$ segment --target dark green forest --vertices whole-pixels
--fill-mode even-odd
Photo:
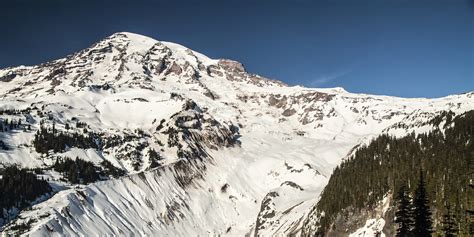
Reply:
[[[98,136],[94,134],[90,133],[86,135],[78,133],[72,133],[60,131],[56,130],[54,125],[50,130],[42,126],[35,135],[33,143],[35,150],[39,153],[46,153],[51,150],[55,152],[63,152],[69,147],[75,147],[85,149],[91,148],[100,149]]]
[[[8,210],[14,207],[21,209],[29,206],[31,202],[35,200],[42,195],[52,192],[52,189],[46,181],[37,178],[35,174],[25,169],[20,169],[15,166],[9,166],[0,171],[1,176],[0,183],[0,218],[4,218],[4,210]]]
[[[3,210],[9,210],[14,207],[21,210],[29,206],[32,201],[45,194],[52,193],[52,189],[46,180],[39,178],[35,175],[43,172],[39,167],[33,170],[21,169],[15,166],[9,166],[0,170],[0,218],[5,220],[7,213]],[[116,178],[125,175],[125,171],[115,167],[110,162],[105,160],[98,167],[91,162],[85,161],[78,158],[74,160],[67,158],[58,158],[51,168],[63,175],[64,179],[73,184],[86,184],[95,182],[100,180],[104,180],[111,176]]]
[[[94,163],[77,158],[73,160],[69,158],[60,159],[58,158],[52,167],[56,171],[62,174],[62,176],[72,184],[88,184],[97,181],[107,179],[109,175],[116,178],[125,175],[125,171],[115,167],[110,162],[105,160],[101,163],[101,167],[94,165]]]
[[[474,236],[473,216],[474,206],[474,187],[472,182],[474,174],[474,111],[470,111],[462,115],[455,116],[450,112],[443,113],[430,122],[436,128],[430,132],[417,135],[413,133],[401,138],[397,138],[387,135],[381,135],[367,145],[358,148],[354,154],[335,169],[317,205],[318,213],[324,213],[319,221],[321,227],[315,235],[322,236],[330,229],[336,217],[345,210],[354,209],[358,210],[375,207],[389,191],[394,194],[395,201],[391,203],[392,207],[397,208],[397,204],[404,203],[400,208],[414,211],[404,217],[403,211],[397,210],[399,218],[419,218],[415,208],[409,206],[425,202],[416,198],[420,196],[419,185],[421,180],[423,184],[423,190],[429,210],[424,210],[425,214],[431,218],[433,235],[448,236]],[[424,176],[424,180],[419,179]]]
[[[63,159],[57,159],[53,167],[54,170],[61,173],[68,181],[74,184],[86,184],[94,182],[100,179],[100,169],[91,162],[85,161],[78,158],[74,160],[67,158]]]

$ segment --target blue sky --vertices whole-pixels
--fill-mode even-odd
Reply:
[[[0,4],[2,11],[0,15],[0,67],[36,64],[59,58],[84,48],[116,31],[127,31],[150,36],[157,39],[179,43],[214,58],[229,58],[242,62],[249,71],[271,78],[282,80],[291,85],[301,85],[313,87],[342,87],[351,92],[382,94],[407,97],[437,97],[474,90],[474,0],[468,0],[267,0],[216,1],[148,0],[129,1],[119,0],[78,0],[18,0],[14,1],[2,0]]]

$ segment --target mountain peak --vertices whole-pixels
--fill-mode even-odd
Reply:
[[[181,86],[194,84],[201,88],[205,93],[210,95],[215,93],[209,91],[210,83],[217,83],[220,78],[233,84],[248,84],[259,87],[276,86],[287,86],[283,82],[272,80],[247,72],[242,64],[233,60],[225,59],[216,60],[178,44],[169,42],[159,41],[149,37],[129,32],[117,32],[94,44],[90,47],[61,59],[31,67],[19,67],[0,70],[0,81],[7,82],[11,81],[16,82],[8,85],[8,92],[17,94],[21,96],[38,96],[43,93],[52,94],[59,91],[73,93],[88,88],[100,88],[104,84],[108,88],[135,87],[152,90],[158,89],[158,84],[162,84],[166,81],[174,81]]]
[[[137,43],[147,41],[153,41],[158,42],[158,41],[150,37],[143,35],[135,33],[129,32],[117,32],[105,38],[108,39],[126,39],[130,41],[137,42]]]
[[[159,41],[135,33],[118,32],[75,54],[41,65],[0,70],[0,166],[17,164],[22,167],[37,168],[43,173],[42,177],[56,187],[57,195],[44,197],[46,201],[20,212],[0,212],[0,229],[16,236],[20,230],[39,236],[55,234],[64,235],[165,235],[173,236],[206,235],[259,236],[290,235],[313,205],[336,166],[356,148],[376,135],[386,133],[395,135],[426,131],[433,128],[428,122],[441,113],[459,114],[474,109],[474,96],[470,94],[450,97],[441,100],[411,99],[348,93],[342,88],[317,89],[285,86],[282,82],[274,81],[247,72],[242,63],[227,59],[215,60],[178,44]],[[77,186],[78,179],[52,168],[69,158],[90,162],[88,170],[101,175],[103,182]],[[3,218],[14,218],[20,215],[3,229]],[[71,168],[70,174],[83,175]],[[113,182],[110,176],[119,176]]]

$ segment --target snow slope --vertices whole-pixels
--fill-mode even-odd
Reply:
[[[0,119],[19,119],[31,125],[33,131],[0,133],[0,139],[14,149],[0,151],[0,164],[18,164],[24,167],[48,167],[59,157],[76,157],[96,163],[106,160],[127,171],[127,176],[88,185],[71,186],[21,214],[2,229],[5,234],[23,233],[33,236],[82,235],[150,235],[158,233],[171,236],[246,235],[270,236],[276,234],[299,233],[304,217],[315,203],[335,167],[357,146],[384,132],[400,136],[412,131],[421,132],[431,129],[423,123],[443,111],[450,110],[458,114],[474,108],[474,93],[455,95],[437,99],[410,99],[349,93],[341,88],[321,89],[288,86],[283,83],[246,72],[242,64],[228,59],[212,59],[177,44],[157,41],[147,37],[130,33],[117,33],[86,49],[62,59],[35,66],[24,66],[0,70],[0,110],[15,109],[31,109],[28,114],[0,115]],[[41,123],[45,126],[55,125],[59,130],[65,130],[66,124],[74,124],[79,121],[87,124],[87,130],[97,132],[105,142],[119,141],[97,150],[72,148],[63,153],[39,155],[30,144]],[[163,158],[158,168],[150,169],[149,149],[157,150]],[[16,232],[15,227],[25,223],[27,227],[24,232]]]

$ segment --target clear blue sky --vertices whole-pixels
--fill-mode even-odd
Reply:
[[[243,63],[248,71],[284,81],[289,84],[316,87],[344,87],[347,91],[410,97],[437,97],[474,90],[474,0],[267,0],[216,1],[148,0],[129,1],[117,0],[40,0],[1,0],[0,5],[0,67],[36,64],[61,57],[86,47],[106,36],[118,31],[127,31],[150,36],[157,39],[179,43],[214,58],[231,58]]]

